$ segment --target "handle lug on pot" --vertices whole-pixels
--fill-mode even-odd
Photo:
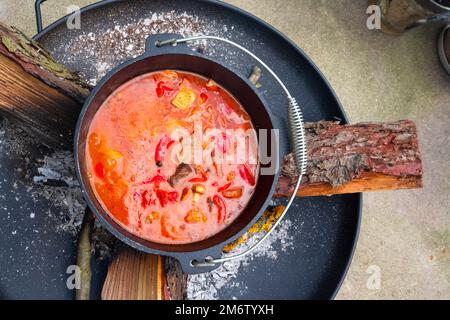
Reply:
[[[189,48],[186,43],[178,44],[176,46],[168,45],[176,39],[183,37],[179,34],[175,34],[165,33],[161,34],[150,35],[146,40],[145,52],[144,55],[149,56],[153,56],[165,54],[188,54],[192,55],[195,54],[194,51]]]
[[[215,247],[203,250],[190,254],[174,255],[175,258],[178,259],[184,272],[188,274],[199,274],[212,271],[218,268],[222,264],[208,264],[205,259],[211,258],[212,261],[216,257],[221,257],[223,247]]]

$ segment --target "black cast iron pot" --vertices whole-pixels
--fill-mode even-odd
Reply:
[[[256,187],[254,194],[248,205],[235,221],[222,231],[202,241],[186,244],[169,245],[152,242],[137,236],[127,231],[109,215],[99,202],[90,184],[85,163],[86,142],[90,126],[95,114],[109,95],[126,82],[140,75],[160,70],[171,69],[191,72],[212,79],[225,88],[239,101],[251,118],[256,129],[274,129],[273,121],[268,108],[260,95],[246,78],[237,74],[210,58],[202,55],[191,50],[185,45],[170,46],[158,48],[155,44],[157,40],[166,40],[172,38],[180,38],[180,35],[168,34],[151,36],[147,39],[146,50],[143,55],[122,64],[107,74],[98,84],[91,93],[84,105],[77,124],[75,136],[75,154],[77,175],[81,185],[84,196],[90,208],[102,224],[114,235],[120,240],[134,248],[149,253],[171,256],[179,260],[184,271],[192,274],[206,272],[214,269],[219,266],[199,267],[192,264],[193,260],[202,261],[207,257],[219,258],[225,245],[241,236],[263,213],[274,192],[278,177],[279,160],[283,149],[276,140],[271,139],[271,135],[262,136],[258,135],[258,140],[266,139],[270,150],[276,150],[276,154],[271,154],[272,164],[261,164],[261,167],[271,166],[276,168],[275,173],[271,175],[260,175]]]

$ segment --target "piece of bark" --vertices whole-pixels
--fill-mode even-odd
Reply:
[[[53,57],[37,42],[29,38],[16,28],[11,26],[6,25],[0,22],[0,52],[20,65],[28,73],[42,80],[50,86],[55,88],[64,94],[71,97],[82,104],[89,94],[92,87],[84,81],[76,74],[63,65],[55,61]]]
[[[299,196],[316,196],[369,191],[422,188],[422,163],[419,149],[417,131],[415,124],[408,120],[389,123],[363,123],[352,125],[341,125],[336,122],[324,121],[305,124],[308,152],[308,163],[306,173],[303,177],[301,186],[297,194]],[[282,174],[276,189],[276,196],[287,196],[291,194],[294,183],[298,176],[292,154],[285,156],[282,165]]]
[[[28,38],[18,30],[0,23],[0,112],[21,126],[21,127],[47,145],[54,148],[66,148],[72,144],[72,134],[83,103],[90,91],[91,87],[80,79],[80,77],[55,61],[46,50],[41,47],[38,43]]]
[[[185,300],[187,297],[187,275],[184,273],[178,260],[170,257],[164,257],[164,264],[166,275],[168,293],[167,296],[172,300]]]

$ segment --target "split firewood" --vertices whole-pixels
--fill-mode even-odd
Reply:
[[[182,271],[181,266],[177,260],[172,258],[149,254],[137,251],[129,247],[121,247],[109,266],[107,275],[102,290],[101,296],[102,300],[182,300],[186,299],[187,276]]]
[[[108,273],[103,286],[101,297],[104,300],[163,300],[167,299],[166,280],[163,263],[163,258],[160,256],[147,254],[134,250],[129,247],[123,247],[118,254],[112,261],[109,267]]]
[[[65,148],[72,143],[72,134],[82,105],[85,99],[89,94],[91,87],[76,74],[72,72],[62,65],[56,62],[46,50],[36,42],[30,39],[17,29],[0,23],[0,112],[18,124],[25,130],[46,144],[52,147]]]
[[[422,187],[422,167],[415,124],[409,120],[387,123],[368,123],[352,125],[343,125],[333,122],[306,123],[309,161],[307,172],[302,183],[298,196],[313,196],[379,190],[386,190]],[[71,148],[72,133],[84,100],[91,89],[77,75],[58,63],[37,43],[29,39],[17,29],[0,24],[0,112],[20,125],[46,145],[57,148]],[[185,297],[185,288],[186,278],[179,265],[173,260],[146,254],[127,248],[114,259],[109,269],[102,295],[104,299],[128,299],[139,298],[180,299]],[[278,196],[288,196],[292,191],[292,184],[297,176],[291,155],[287,155],[283,161],[281,178],[278,183],[276,192]]]
[[[388,123],[363,123],[351,125],[341,125],[336,122],[325,121],[305,124],[308,153],[308,161],[306,173],[303,177],[297,196],[318,196],[371,191],[422,188],[422,164],[416,126],[412,121],[405,120]],[[277,196],[287,196],[291,194],[293,185],[297,179],[298,175],[292,154],[284,157],[281,170],[282,174],[276,190]]]

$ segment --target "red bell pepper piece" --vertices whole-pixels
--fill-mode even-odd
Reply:
[[[156,91],[157,97],[162,98],[160,97],[164,96],[167,91],[171,91],[175,90],[165,85],[166,84],[162,81],[161,81],[157,83]]]
[[[175,142],[176,141],[172,140],[167,144],[167,149],[169,149]]]
[[[156,195],[159,201],[161,206],[164,207],[170,202],[176,202],[179,196],[178,192],[174,191],[175,192],[169,192],[159,189],[156,190]]]
[[[170,91],[168,92],[174,91],[174,89],[169,87],[165,85],[161,87],[166,91]]]
[[[171,140],[169,136],[166,135],[162,138],[161,138],[156,148],[155,153],[155,162],[157,166],[161,167],[163,164],[162,162],[166,152],[169,147],[173,144],[173,140]]]
[[[106,170],[102,163],[101,164],[100,162],[95,165],[95,172],[98,177],[102,179],[106,176]]]
[[[161,206],[164,207],[168,204],[169,200],[168,201],[168,196],[166,191],[159,189],[156,190],[156,195],[159,201]]]
[[[228,189],[232,184],[232,182],[230,182],[226,184],[219,188],[218,187],[218,191],[219,193]]]
[[[202,105],[204,103],[208,100],[208,97],[205,93],[201,93],[200,96],[201,101]]]
[[[163,176],[161,175],[157,175],[153,177],[150,181],[150,183],[160,183],[166,181],[166,178]]]
[[[203,171],[201,174],[201,177],[192,178],[187,182],[195,183],[202,182],[206,182],[207,180],[207,176]]]
[[[176,202],[177,200],[179,195],[178,192],[174,191],[172,192],[168,192],[168,200],[171,202]]]
[[[252,173],[249,168],[245,165],[240,165],[239,167],[239,171],[240,175],[244,181],[246,181],[249,185],[254,186],[255,184],[255,179]]]
[[[141,183],[143,185],[154,183],[157,187],[161,182],[164,182],[168,180],[163,176],[158,174],[159,175],[157,175],[150,179],[146,180]]]
[[[164,95],[165,91],[161,88],[158,86],[156,89],[156,93],[158,98],[160,98]]]
[[[150,193],[146,190],[141,195],[141,204],[142,208],[146,209],[151,202],[152,202]]]
[[[215,205],[218,209],[218,222],[220,223],[224,223],[226,219],[227,211],[226,204],[225,202],[220,196],[216,195],[213,197],[213,201]]]

